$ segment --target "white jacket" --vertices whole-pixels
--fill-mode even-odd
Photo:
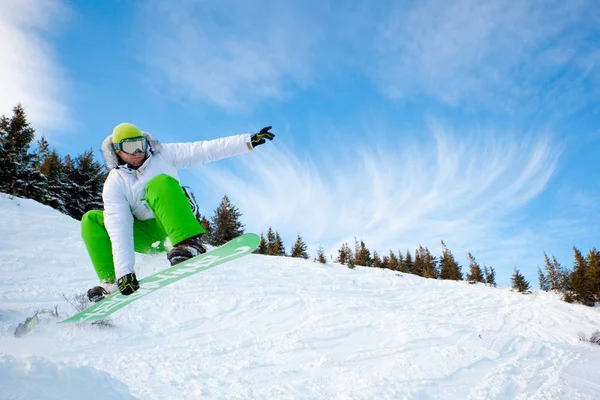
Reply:
[[[111,241],[116,279],[134,271],[135,259],[133,233],[133,225],[134,217],[140,220],[146,220],[155,218],[152,211],[144,201],[146,184],[153,178],[161,174],[166,174],[179,180],[177,169],[197,166],[213,161],[248,152],[252,149],[250,135],[244,134],[211,140],[188,143],[169,143],[161,144],[154,140],[151,135],[144,132],[150,142],[149,156],[138,169],[132,169],[120,164],[112,146],[112,134],[103,141],[102,148],[107,166],[110,170],[103,189],[104,215],[104,222]]]

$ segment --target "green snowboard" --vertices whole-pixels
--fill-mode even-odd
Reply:
[[[62,321],[62,323],[94,322],[105,318],[120,309],[144,296],[172,283],[197,273],[214,267],[249,254],[258,247],[260,240],[259,235],[249,233],[238,237],[215,249],[140,280],[140,289],[128,296],[117,293],[111,295],[80,312]]]

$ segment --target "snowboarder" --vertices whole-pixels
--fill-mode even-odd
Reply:
[[[109,173],[103,188],[104,211],[98,210],[88,211],[82,218],[82,237],[101,284],[87,291],[90,301],[95,302],[118,290],[124,295],[130,295],[140,287],[134,270],[135,252],[151,253],[165,251],[164,242],[168,236],[174,247],[166,254],[170,264],[174,265],[205,252],[202,237],[204,230],[194,214],[190,202],[179,181],[177,171],[181,168],[191,167],[244,153],[274,138],[269,126],[254,134],[243,134],[206,141],[186,143],[159,143],[148,133],[129,123],[123,123],[116,126],[111,134],[102,142],[102,149]]]

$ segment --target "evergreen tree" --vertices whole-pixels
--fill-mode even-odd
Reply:
[[[416,274],[415,269],[416,271],[413,258],[409,250],[408,251],[407,249],[406,254],[404,261],[401,265],[401,272],[413,274]]]
[[[214,229],[212,238],[214,246],[219,246],[243,234],[244,232],[244,225],[240,222],[241,213],[230,201],[227,195],[225,195],[217,209],[216,209],[211,223]]]
[[[441,242],[443,250],[442,257],[440,261],[440,278],[447,280],[463,280],[462,267],[456,261],[453,255],[446,245],[443,240]]]
[[[257,254],[267,255],[268,246],[267,248],[267,242],[263,234],[261,233],[260,237],[260,241],[259,245],[255,251],[252,253]]]
[[[390,266],[390,258],[388,255],[384,255],[386,256],[383,256],[381,262],[382,268],[386,269],[390,269],[389,264]]]
[[[269,227],[267,233],[267,255],[277,255],[278,251],[275,247],[276,238],[275,233],[272,229],[273,228]]]
[[[76,157],[74,161],[68,156],[65,158],[64,165],[65,174],[68,180],[63,185],[63,193],[62,197],[65,202],[67,213],[76,219],[80,220],[84,213],[90,210],[103,208],[102,197],[102,191],[104,182],[106,178],[106,174],[102,165],[98,162],[94,160],[93,152],[91,149]]]
[[[346,266],[350,269],[355,269],[356,265],[355,263],[355,259],[352,255],[348,260]]]
[[[582,304],[590,306],[594,306],[595,299],[593,283],[590,279],[591,278],[590,269],[587,261],[576,247],[573,247],[575,260],[574,267],[570,275],[570,281],[574,299]],[[596,250],[590,250],[590,254]],[[588,254],[588,259],[590,258]]]
[[[388,259],[388,268],[394,271],[400,271],[400,261],[394,252],[390,250],[389,256]]]
[[[41,161],[40,172],[44,175],[46,182],[46,191],[43,197],[43,203],[66,214],[68,213],[67,206],[64,196],[68,189],[68,181],[65,164],[59,155],[55,150],[50,150]]]
[[[31,179],[39,178],[39,174],[35,174],[34,163],[34,157],[29,152],[30,145],[33,140],[35,135],[35,131],[28,122],[24,109],[20,104],[14,107],[12,116],[9,118],[3,115],[0,119],[0,191],[22,197],[30,197],[32,183],[35,187],[40,182],[31,182]]]
[[[564,293],[571,291],[571,286],[569,278],[569,274],[566,269],[562,268],[554,256],[551,261],[548,256],[544,254],[545,261],[546,277],[550,286],[550,290],[556,291]]]
[[[355,261],[351,249],[347,243],[343,243],[341,247],[338,251],[338,256],[335,262],[345,265],[349,263],[350,263],[355,266]]]
[[[437,261],[436,257],[432,256],[431,253],[427,247],[420,246],[416,253],[415,258],[414,266],[416,274],[425,278],[438,279]]]
[[[205,216],[201,216],[200,219],[200,223],[204,229],[203,240],[208,243],[212,243],[213,229],[211,224],[209,220]]]
[[[538,279],[540,291],[541,290],[548,292],[550,289],[550,287],[548,281],[546,277],[540,268],[538,266]]]
[[[476,261],[474,256],[470,252],[468,253],[469,267],[469,272],[466,277],[467,281],[470,283],[485,283],[486,281],[483,274],[480,266]]]
[[[514,272],[511,278],[512,284],[512,288],[522,293],[523,292],[527,292],[530,288],[530,284],[520,272],[519,270],[515,268]]]
[[[488,266],[484,266],[484,275],[485,281],[489,286],[496,287],[496,283],[495,278],[496,274],[494,268],[490,266],[489,271],[487,267]]]
[[[371,266],[372,262],[371,255],[364,242],[361,239],[360,244],[355,238],[355,252],[354,259],[355,265],[364,266]]]
[[[320,244],[317,251],[317,258],[314,260],[316,261],[323,264],[327,264],[327,259],[324,253],[323,247]]]
[[[377,251],[373,251],[372,266],[372,267],[377,268],[383,268],[383,263]]]
[[[298,233],[297,239],[292,248],[291,253],[291,257],[298,258],[308,259],[310,257],[307,253],[307,246],[301,237]]]
[[[589,251],[587,258],[588,270],[588,276],[594,297],[596,302],[600,302],[600,252],[594,248]]]
[[[418,250],[416,248],[415,253],[413,265],[413,273],[418,276],[423,276],[424,274],[424,265],[423,256],[422,254],[424,250],[422,246],[420,246]]]
[[[279,233],[280,232],[275,232],[275,242],[273,246],[273,248],[274,256],[278,256],[285,257],[286,255],[285,247],[282,239]]]

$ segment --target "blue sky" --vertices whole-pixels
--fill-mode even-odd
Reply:
[[[242,211],[248,231],[264,232],[270,225],[281,233],[288,248],[300,232],[314,253],[319,243],[334,256],[341,242],[362,238],[373,251],[412,250],[421,244],[440,254],[442,238],[466,268],[466,251],[471,251],[480,263],[496,267],[499,282],[506,284],[514,267],[521,268],[537,287],[535,270],[543,261],[543,253],[555,254],[564,265],[572,266],[572,245],[586,251],[597,244],[599,216],[600,86],[600,10],[593,0],[507,2],[498,0],[350,1],[123,1],[6,0],[0,17],[0,113],[8,114],[17,101],[23,103],[34,126],[63,154],[99,148],[101,140],[120,122],[130,121],[165,142],[204,140],[273,126],[276,141],[250,154],[183,172],[181,179],[195,190],[205,213],[210,215],[225,192]]]

